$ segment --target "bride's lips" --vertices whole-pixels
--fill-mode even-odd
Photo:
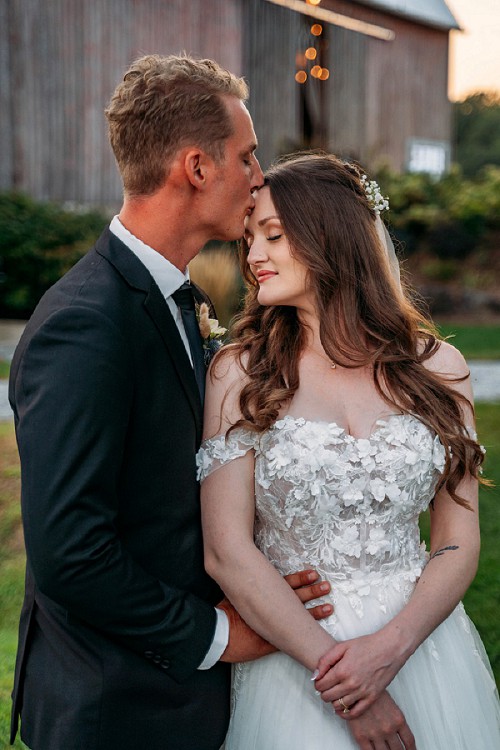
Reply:
[[[272,271],[263,269],[257,272],[257,279],[259,283],[262,283],[272,277],[278,275],[277,273]]]

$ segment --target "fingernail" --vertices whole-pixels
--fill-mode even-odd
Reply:
[[[319,669],[316,669],[312,675],[311,680],[311,681],[315,681],[319,675]]]
[[[322,606],[322,612],[323,614],[327,614],[333,611],[333,609],[331,605],[326,605]]]
[[[309,581],[313,581],[317,579],[318,575],[315,571],[309,571],[307,575],[307,577]]]
[[[330,586],[329,585],[329,584],[324,582],[320,584],[320,590],[323,591],[329,591]]]

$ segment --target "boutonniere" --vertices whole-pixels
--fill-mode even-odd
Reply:
[[[196,306],[196,311],[199,328],[202,339],[203,345],[205,365],[208,367],[212,358],[222,346],[224,342],[224,337],[228,330],[220,325],[217,319],[209,317],[209,309],[207,304],[204,302]]]

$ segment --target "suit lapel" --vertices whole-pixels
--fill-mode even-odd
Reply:
[[[168,351],[191,406],[196,420],[197,426],[201,437],[202,423],[202,407],[199,390],[194,373],[185,348],[174,320],[166,303],[158,287],[154,281],[144,303],[145,308],[158,329]]]
[[[152,321],[158,330],[174,366],[194,415],[199,442],[202,432],[202,416],[203,410],[194,372],[177,327],[166,302],[157,285],[149,272],[129,248],[107,229],[96,244],[96,250],[112,264],[132,288],[142,290],[145,294],[144,307]]]

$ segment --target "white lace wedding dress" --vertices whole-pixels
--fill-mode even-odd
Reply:
[[[242,429],[204,442],[198,456],[200,479],[250,450],[255,450],[256,545],[283,575],[311,566],[331,583],[334,614],[322,624],[335,639],[342,640],[377,631],[401,609],[408,600],[428,558],[420,542],[418,516],[428,506],[444,462],[444,447],[425,425],[412,415],[394,415],[379,421],[369,439],[355,439],[335,424],[285,416],[261,436]],[[476,629],[460,605],[415,652],[389,686],[389,691],[402,710],[416,738],[417,750],[500,750],[500,705],[488,661]],[[231,750],[359,750],[346,723],[316,695],[309,671],[281,652],[250,663],[235,665],[231,724],[224,748]]]

